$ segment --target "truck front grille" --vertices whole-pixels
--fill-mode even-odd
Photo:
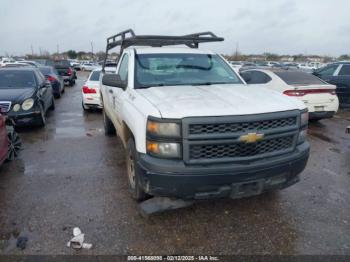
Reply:
[[[213,134],[217,133],[220,134],[240,132],[248,130],[265,130],[283,127],[294,126],[296,123],[296,117],[288,117],[286,118],[274,119],[249,122],[235,123],[221,123],[199,124],[190,124],[189,129],[189,133],[194,135],[203,134]]]
[[[183,153],[184,161],[188,164],[204,164],[226,162],[254,161],[258,159],[275,156],[291,152],[295,149],[297,137],[300,127],[300,110],[252,115],[229,116],[209,117],[196,117],[184,118],[182,122],[183,146]],[[244,143],[240,138],[250,133],[263,134],[263,139],[254,143]]]
[[[282,137],[260,141],[256,143],[250,144],[241,143],[223,144],[212,144],[194,145],[190,145],[190,160],[203,160],[208,159],[213,160],[218,159],[238,158],[245,157],[258,156],[262,154],[269,153],[273,152],[276,153],[287,150],[293,147],[294,136],[285,136],[287,137]]]

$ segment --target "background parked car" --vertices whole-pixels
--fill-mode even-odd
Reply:
[[[350,62],[340,62],[336,63],[330,64],[324,67],[314,71],[314,75],[319,77],[329,83],[337,86],[336,92],[339,98],[340,107],[345,107],[350,108]]]
[[[0,107],[3,112],[7,112],[9,118],[13,120],[16,125],[35,125],[44,126],[46,123],[46,114],[49,109],[54,110],[55,107],[51,84],[37,68],[27,68],[23,67],[21,68],[6,68],[0,69]]]
[[[281,69],[272,70],[253,69],[241,72],[241,75],[248,84],[264,84],[264,87],[281,92],[286,95],[295,97],[303,101],[308,108],[310,119],[314,120],[333,117],[333,116],[337,111],[339,106],[339,102],[335,92],[336,87],[327,83],[326,82],[311,74],[295,70],[285,70]]]
[[[71,67],[70,62],[67,60],[58,60],[54,62],[54,66],[58,72],[62,77],[64,81],[64,83],[70,85],[68,86],[72,86],[75,84],[76,74],[75,70]]]
[[[84,110],[95,109],[100,109],[102,108],[102,104],[100,96],[100,83],[99,79],[100,77],[101,69],[94,69],[90,74],[87,81],[86,82],[82,88],[82,106]]]
[[[30,65],[34,67],[39,67],[40,65],[40,64],[34,61],[30,61],[22,60],[23,61],[18,61],[15,63],[26,64]]]
[[[15,63],[6,63],[2,68],[17,67],[31,67],[33,66],[26,63],[23,63],[17,62]]]
[[[82,70],[85,71],[90,71],[101,68],[101,66],[95,63],[84,63],[86,64],[82,65]]]
[[[49,80],[52,86],[54,98],[60,98],[62,93],[64,93],[65,89],[65,88],[62,76],[60,76],[58,72],[54,67],[50,66],[43,66],[39,67],[39,69],[44,76],[45,76],[47,80]]]

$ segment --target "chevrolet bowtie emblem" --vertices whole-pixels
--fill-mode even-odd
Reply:
[[[246,134],[248,135],[242,135],[239,139],[239,141],[246,143],[255,143],[263,139],[264,138],[264,134],[250,133]]]

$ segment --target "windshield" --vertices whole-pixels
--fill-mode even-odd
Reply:
[[[175,53],[177,54],[142,54],[134,56],[136,60],[135,73],[135,88],[145,88],[155,86],[190,85],[200,85],[223,84],[241,84],[242,82],[231,68],[222,58],[217,55],[201,54]]]
[[[31,88],[36,86],[35,76],[33,71],[28,71],[2,70],[4,71],[0,71],[0,89],[15,88]]]
[[[91,73],[91,77],[90,75],[89,81],[99,81],[100,72],[102,71],[94,71]]]

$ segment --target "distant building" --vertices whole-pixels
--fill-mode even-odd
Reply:
[[[294,62],[294,57],[292,56],[282,56],[280,59],[281,62]]]

